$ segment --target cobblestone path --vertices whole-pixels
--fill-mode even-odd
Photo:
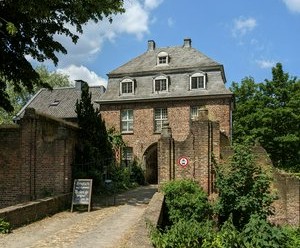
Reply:
[[[126,242],[131,236],[131,230],[142,216],[150,200],[157,189],[156,185],[145,186],[117,195],[115,201],[117,205],[111,206],[105,206],[110,205],[114,202],[112,198],[107,201],[100,201],[93,205],[93,211],[89,212],[73,212],[65,211],[26,226],[16,229],[10,234],[0,235],[0,248],[42,248],[46,247],[53,248],[57,247],[64,248],[90,248],[88,247],[106,248],[110,247],[117,248],[125,247]]]

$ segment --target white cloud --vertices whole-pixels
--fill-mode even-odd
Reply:
[[[283,1],[286,5],[290,11],[295,12],[296,12],[300,13],[300,0],[283,0]]]
[[[264,69],[268,69],[274,67],[276,63],[276,62],[270,60],[266,60],[262,59],[260,60],[256,60],[256,62],[260,68]]]
[[[80,79],[81,80],[85,81],[91,86],[99,85],[103,85],[106,86],[107,84],[107,80],[97,75],[94,71],[90,71],[89,69],[84,66],[77,66],[72,64],[64,68],[58,69],[57,70],[58,73],[60,73],[68,75],[70,80],[72,81]]]
[[[164,0],[145,0],[145,1],[144,5],[146,9],[154,9],[158,7],[163,1]]]
[[[257,26],[257,22],[254,18],[250,17],[250,18],[239,17],[239,18],[234,20],[234,25],[232,31],[233,36],[236,37],[242,36],[249,32],[250,32]]]
[[[70,64],[80,65],[84,62],[91,61],[101,52],[104,43],[108,41],[114,42],[117,37],[123,34],[135,35],[140,40],[145,34],[149,33],[149,26],[152,24],[153,18],[151,18],[151,11],[159,6],[164,0],[128,0],[123,3],[127,12],[113,16],[113,22],[111,23],[105,19],[97,23],[90,21],[83,28],[83,34],[79,34],[79,39],[76,45],[72,43],[69,38],[62,36],[58,36],[59,41],[66,47],[68,54],[66,55],[59,55],[59,66],[64,67]]]

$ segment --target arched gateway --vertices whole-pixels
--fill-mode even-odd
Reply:
[[[144,153],[143,158],[144,158],[145,172],[145,176],[147,183],[153,184],[157,184],[158,182],[158,168],[157,149],[157,143],[154,143],[148,147]]]

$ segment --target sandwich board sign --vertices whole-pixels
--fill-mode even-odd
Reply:
[[[90,211],[91,204],[92,184],[92,179],[75,179],[74,181],[73,192],[72,201],[71,212],[73,212],[73,206],[76,205],[88,205],[88,211]]]

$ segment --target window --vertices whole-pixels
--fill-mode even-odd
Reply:
[[[198,116],[198,107],[194,106],[193,105],[190,109],[190,114],[191,120],[196,120],[196,119]]]
[[[165,55],[164,57],[159,57],[158,60],[159,58],[158,62],[159,60],[159,64],[166,64],[167,62],[167,58]]]
[[[125,166],[129,166],[130,162],[134,161],[133,160],[133,148],[131,147],[125,147],[123,148],[122,157],[122,164]]]
[[[134,92],[134,81],[130,79],[123,79],[125,80],[121,81],[120,86],[120,90],[121,94],[133,94]]]
[[[161,132],[164,121],[167,121],[167,109],[165,108],[157,108],[156,110],[155,108],[154,120],[155,124],[154,122],[155,128],[154,126],[155,132]]]
[[[204,74],[202,73],[197,73],[193,74],[190,78],[190,89],[205,89],[206,87],[206,79]]]
[[[169,58],[168,53],[164,52],[160,52],[157,56],[157,65],[167,65],[169,62]]]
[[[197,119],[199,115],[198,116],[199,110],[204,110],[206,109],[205,105],[201,105],[199,106],[191,106],[190,111],[190,116],[191,120],[195,120]]]
[[[155,81],[155,91],[166,91],[167,89],[167,80],[165,79],[158,79],[156,80]]]
[[[168,78],[166,76],[162,75],[163,76],[159,76],[154,79],[154,90],[155,92],[164,91],[168,91]]]
[[[122,110],[121,115],[121,127],[122,133],[129,133],[133,132],[133,110],[131,109],[125,109],[127,110]]]

